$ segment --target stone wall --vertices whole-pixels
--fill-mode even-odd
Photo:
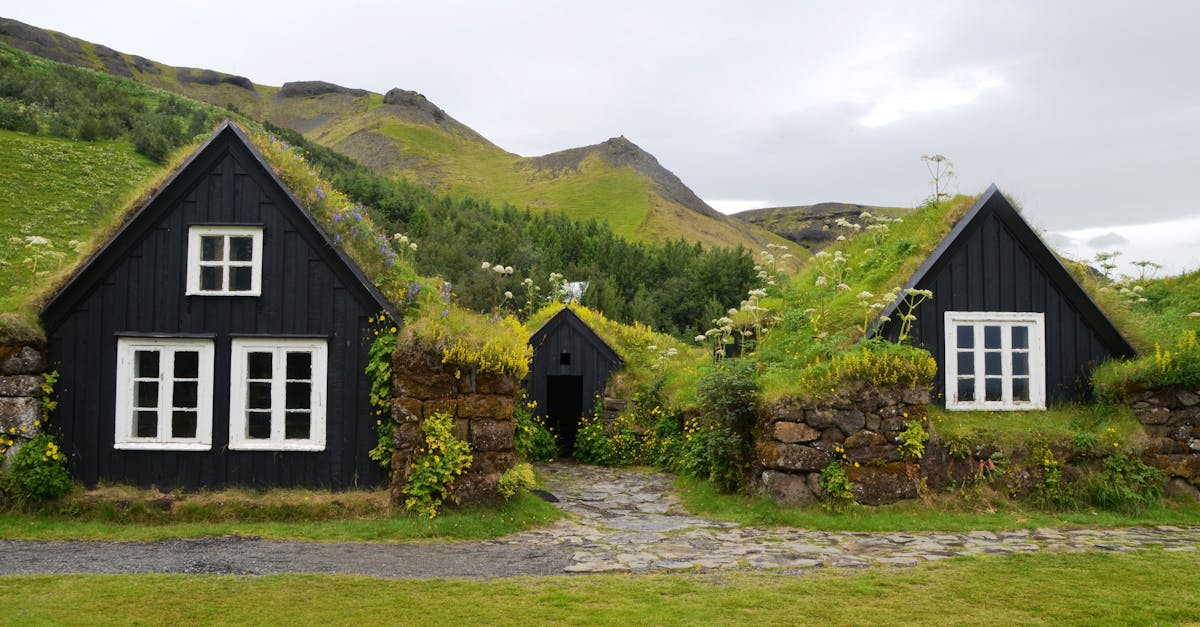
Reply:
[[[1124,401],[1130,405],[1149,436],[1150,444],[1144,456],[1144,461],[1165,471],[1169,479],[1181,479],[1194,487],[1200,487],[1200,390],[1171,386],[1162,388],[1137,392],[1128,395]]]
[[[0,470],[7,470],[21,445],[39,434],[42,405],[41,401],[43,376],[47,363],[42,347],[30,345],[0,345],[0,439]],[[10,447],[8,441],[14,442]]]
[[[392,410],[393,438],[392,476],[390,484],[392,503],[401,503],[403,490],[414,454],[421,442],[420,425],[425,418],[441,411],[455,416],[455,436],[469,443],[474,462],[458,480],[455,491],[463,504],[498,498],[497,486],[501,475],[515,464],[513,410],[518,381],[510,376],[481,374],[444,365],[439,351],[422,351],[403,346],[393,356]]]
[[[844,455],[846,471],[857,501],[866,504],[882,504],[917,496],[917,488],[898,449],[899,437],[909,421],[925,419],[930,395],[927,389],[850,386],[836,394],[811,402],[786,398],[768,407],[760,419],[761,434],[757,446],[755,474],[763,489],[782,503],[790,505],[807,505],[823,497],[819,482],[821,470]]]

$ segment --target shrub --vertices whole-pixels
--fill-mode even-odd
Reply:
[[[850,481],[840,461],[833,461],[822,470],[819,482],[825,493],[825,499],[823,506],[827,509],[833,511],[844,511],[856,503]]]
[[[379,326],[374,331],[375,338],[368,352],[368,362],[365,371],[371,382],[370,401],[375,410],[377,434],[377,444],[367,455],[386,470],[390,468],[392,455],[392,422],[390,417],[392,376],[392,354],[396,346],[397,328],[389,315],[385,312],[381,312],[375,316],[369,317],[368,322]]]
[[[900,442],[898,448],[905,460],[910,463],[915,463],[923,457],[930,435],[924,428],[921,420],[914,420],[907,423],[905,430],[899,434]]]
[[[533,413],[535,402],[518,402],[513,413],[515,423],[514,452],[522,458],[531,462],[542,461],[553,461],[557,455],[557,443],[554,434],[545,426],[540,417]]]
[[[604,429],[603,418],[598,415],[581,417],[579,428],[576,436],[573,453],[576,460],[580,462],[606,466],[614,465],[615,457],[613,451],[613,444],[606,434]]]
[[[1114,454],[1106,458],[1103,470],[1090,476],[1081,483],[1081,497],[1087,503],[1095,507],[1127,513],[1136,513],[1157,502],[1162,495],[1164,487],[1164,477],[1161,471],[1147,465],[1140,459],[1122,454]]]
[[[511,468],[503,473],[500,479],[498,488],[499,492],[504,499],[509,499],[517,493],[530,490],[536,486],[536,480],[532,466],[527,463],[520,463]]]
[[[18,498],[30,500],[58,498],[70,490],[72,483],[70,475],[66,467],[66,455],[62,453],[51,435],[43,434],[26,443],[16,454],[13,465],[5,480],[6,487]]]
[[[424,437],[421,448],[416,451],[403,493],[406,497],[404,508],[432,518],[436,517],[442,504],[448,498],[457,501],[453,494],[455,481],[473,461],[468,443],[458,439],[453,434],[454,420],[451,414],[437,413],[421,422],[421,431]]]
[[[693,468],[707,468],[707,477],[720,491],[731,492],[739,490],[745,483],[749,469],[754,430],[759,402],[759,390],[754,364],[735,360],[724,360],[716,365],[715,369],[701,379],[698,386],[698,397],[701,411],[700,432],[708,431],[701,438],[692,438],[703,442],[703,452],[693,449],[693,453],[702,453],[703,459],[693,461]]]

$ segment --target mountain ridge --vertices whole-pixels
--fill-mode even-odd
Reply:
[[[594,145],[567,149],[535,157],[522,157],[505,150],[450,115],[420,93],[398,87],[381,94],[322,81],[292,81],[278,87],[257,84],[245,77],[213,70],[173,66],[7,18],[0,18],[0,41],[49,59],[122,76],[292,129],[387,175],[407,177],[442,193],[466,195],[535,210],[559,211],[579,219],[607,220],[617,233],[632,239],[683,239],[712,245],[757,247],[786,241],[754,225],[732,219],[711,208],[652,155],[621,135]]]

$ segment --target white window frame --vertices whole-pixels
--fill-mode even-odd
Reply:
[[[968,312],[946,311],[944,317],[945,360],[944,375],[946,410],[1024,410],[1045,409],[1045,351],[1044,314],[1039,312]],[[1001,365],[1002,397],[1001,401],[986,401],[983,335],[983,326],[999,326],[1005,330],[1001,332]],[[1008,330],[1020,326],[1028,327],[1029,381],[1029,401],[1013,401],[1012,389],[1013,380],[1011,334]],[[975,329],[974,348],[970,349],[974,357],[975,401],[958,401],[958,360],[957,329],[961,326],[969,326]]]
[[[207,451],[212,448],[214,357],[213,340],[192,338],[158,338],[118,337],[117,349],[114,448],[125,450]],[[194,438],[178,438],[170,435],[173,406],[174,378],[174,354],[181,351],[198,351],[197,420],[196,433]],[[134,429],[135,421],[135,353],[148,350],[159,352],[158,395],[158,434],[154,437],[136,437]]]
[[[262,259],[263,255],[263,228],[259,226],[242,226],[194,225],[189,227],[188,238],[186,280],[186,295],[209,296],[261,296]],[[221,261],[201,261],[201,238],[206,236],[221,236],[225,238],[224,250],[226,258]],[[233,261],[228,259],[230,249],[228,243],[229,237],[250,237],[252,241],[252,253],[250,261]],[[217,266],[223,269],[223,290],[201,290],[201,266]],[[228,290],[230,278],[229,269],[235,267],[251,267],[251,290]]]
[[[234,338],[231,342],[230,415],[229,450],[324,451],[326,444],[327,342],[321,339]],[[311,354],[310,439],[286,439],[285,432],[286,356],[287,352],[307,352]],[[272,367],[271,438],[248,438],[247,403],[247,359],[250,352],[270,352],[273,356]]]

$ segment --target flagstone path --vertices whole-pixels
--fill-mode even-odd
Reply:
[[[670,476],[652,472],[557,463],[539,466],[548,491],[559,499],[557,505],[572,516],[547,527],[480,542],[347,543],[273,541],[239,537],[151,542],[38,542],[0,539],[0,574],[49,573],[160,573],[265,574],[295,572],[359,574],[392,577],[496,577],[606,572],[703,571],[722,569],[776,569],[789,573],[817,568],[854,568],[906,566],[963,555],[1003,555],[1039,552],[1108,551],[1119,552],[1158,547],[1165,551],[1200,551],[1200,529],[1167,526],[1106,529],[1046,529],[1000,532],[914,533],[827,532],[788,528],[751,527],[690,517],[670,490]]]

